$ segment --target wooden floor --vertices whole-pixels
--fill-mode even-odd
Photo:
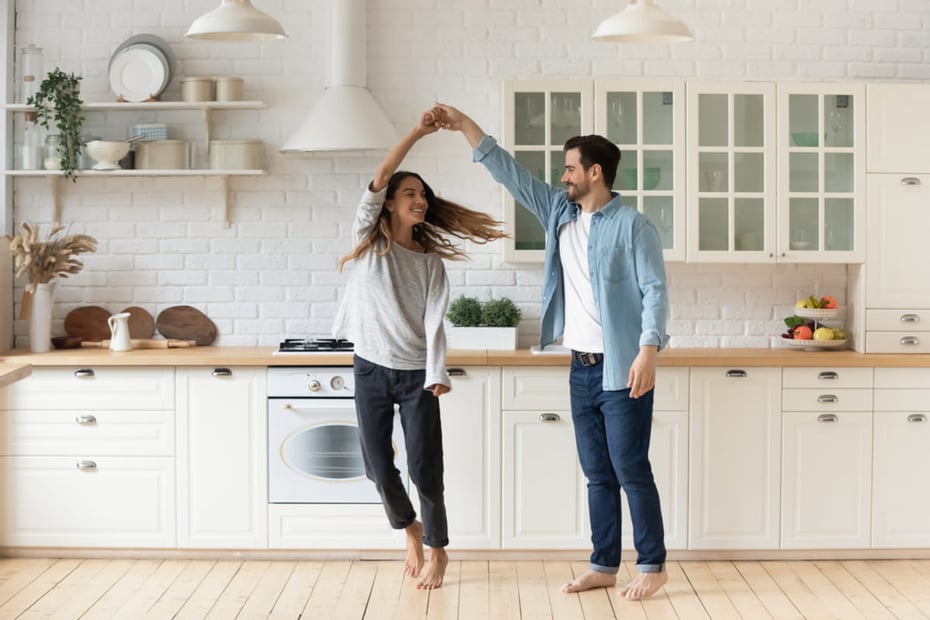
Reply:
[[[405,620],[441,618],[521,620],[536,619],[759,619],[822,618],[853,619],[930,618],[930,560],[846,561],[685,561],[668,563],[669,583],[658,595],[642,603],[618,600],[612,588],[565,596],[558,586],[586,569],[585,562],[531,561],[463,561],[450,563],[444,587],[431,591],[417,591],[403,576],[399,561],[278,561],[82,559],[0,559],[0,619],[11,618],[178,618],[315,619],[326,620],[395,618]],[[624,562],[619,578],[626,580],[634,567]]]

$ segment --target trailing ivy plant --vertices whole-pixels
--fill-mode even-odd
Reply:
[[[49,73],[41,83],[37,92],[28,98],[27,104],[33,106],[37,122],[50,131],[52,122],[60,135],[60,140],[58,148],[62,171],[67,178],[76,181],[75,171],[78,166],[81,154],[81,130],[84,119],[82,112],[83,101],[80,97],[80,80],[83,78],[72,73],[66,74],[57,67]]]

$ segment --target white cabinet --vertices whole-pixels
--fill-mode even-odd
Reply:
[[[930,154],[925,146],[930,140],[930,122],[927,117],[927,110],[930,106],[930,90],[925,83],[871,83],[867,85],[868,145],[868,173],[909,173],[930,172]]]
[[[659,367],[657,371],[654,399],[654,408],[649,457],[660,498],[665,536],[665,544],[668,549],[687,549],[688,499],[688,474],[689,368]],[[625,549],[633,549],[632,527],[625,493],[621,490],[623,496],[622,533],[622,544]]]
[[[872,437],[872,368],[785,368],[783,372],[783,436],[782,459],[781,548],[868,548],[870,544]]]
[[[584,549],[590,546],[586,504],[586,484],[578,461],[571,417],[567,368],[507,367],[502,370],[503,463],[502,544],[503,549]]]
[[[779,546],[780,457],[781,451],[781,370],[777,368],[744,368],[709,367],[691,369],[690,453],[689,488],[690,498],[689,549],[773,549]]]
[[[264,368],[226,368],[192,367],[177,369],[178,543],[181,548],[263,548],[267,546],[267,503],[266,372]]]
[[[2,523],[0,527],[0,544],[12,546],[93,547],[172,547],[176,545],[174,427],[174,369],[100,368],[34,368],[30,377],[0,391],[0,468],[2,472]]]
[[[452,390],[440,398],[443,438],[444,482],[450,544],[457,549],[494,549],[500,547],[501,474],[500,461],[501,432],[500,399],[500,370],[496,367],[456,367],[448,370],[452,380]]]
[[[872,546],[878,548],[925,548],[930,546],[930,486],[925,479],[930,468],[930,368],[875,368]]]

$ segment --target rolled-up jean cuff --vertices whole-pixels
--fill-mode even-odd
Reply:
[[[591,571],[599,573],[615,575],[619,572],[619,566],[615,567],[610,567],[602,566],[594,564],[590,564],[589,567]]]
[[[643,573],[659,573],[664,572],[665,568],[665,564],[638,564],[637,567],[638,572]]]

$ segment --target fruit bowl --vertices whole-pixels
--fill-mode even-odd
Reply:
[[[86,143],[85,147],[88,155],[94,159],[97,163],[93,168],[95,170],[115,170],[120,169],[118,162],[127,155],[130,149],[130,143],[121,141],[109,141],[95,140]]]
[[[802,308],[794,307],[794,314],[799,317],[804,318],[819,319],[834,318],[838,316],[839,310],[838,308]]]
[[[832,349],[838,349],[845,348],[848,339],[828,340],[815,340],[811,339],[807,340],[785,338],[781,338],[782,344],[786,346],[800,348],[806,351],[814,351]]]

